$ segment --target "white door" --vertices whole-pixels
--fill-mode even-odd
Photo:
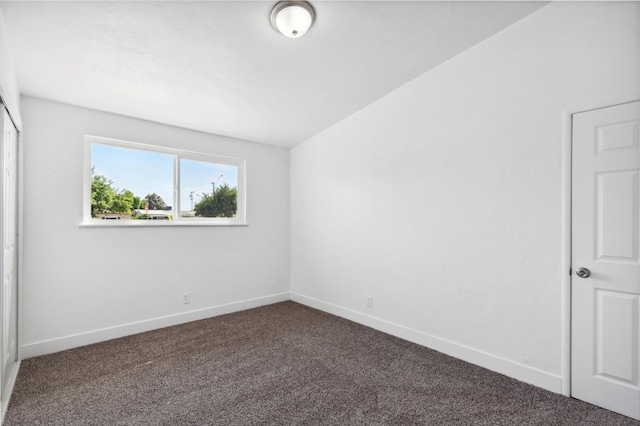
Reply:
[[[571,392],[574,397],[640,420],[639,353],[640,234],[640,102],[635,102],[573,115],[572,212],[572,290]]]
[[[2,192],[0,214],[2,222],[2,259],[0,265],[0,275],[2,279],[1,308],[2,315],[1,340],[1,387],[0,394],[4,402],[8,396],[7,387],[15,377],[17,363],[17,225],[17,132],[7,112],[2,107],[2,118],[0,127],[2,131],[2,152],[0,156],[2,175]]]

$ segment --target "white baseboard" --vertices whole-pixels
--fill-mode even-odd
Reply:
[[[556,393],[562,393],[562,377],[544,371],[466,346],[450,341],[413,329],[368,315],[346,308],[297,293],[291,291],[291,300],[325,312],[339,316],[383,332],[418,344],[465,361]]]
[[[0,406],[0,425],[3,424],[8,407],[12,393],[18,374],[21,362],[22,361],[18,360],[9,378],[9,381],[7,386],[6,393],[1,395]]]
[[[156,329],[208,318],[290,300],[361,324],[386,333],[418,344],[471,363],[556,393],[562,393],[562,377],[488,353],[388,321],[317,299],[293,292],[278,294],[241,301],[152,319],[29,344],[23,345],[20,350],[22,359],[61,351]],[[6,409],[3,405],[3,416]]]
[[[217,316],[290,300],[289,292],[277,294],[220,305],[136,322],[53,339],[22,345],[20,353],[22,359],[48,354],[117,338],[139,333]]]

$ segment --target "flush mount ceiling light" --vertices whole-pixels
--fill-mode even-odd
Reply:
[[[274,28],[287,37],[292,38],[298,38],[302,36],[309,30],[315,19],[315,12],[312,6],[308,2],[299,0],[286,0],[276,3],[271,12],[270,19]]]

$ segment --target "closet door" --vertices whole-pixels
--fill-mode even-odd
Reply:
[[[15,378],[17,366],[18,293],[17,274],[18,263],[17,232],[17,194],[18,190],[17,181],[17,151],[18,133],[4,107],[0,104],[2,108],[1,132],[2,138],[2,150],[0,158],[0,168],[2,172],[2,189],[0,214],[2,226],[2,256],[0,264],[0,272],[2,284],[0,309],[1,313],[1,349],[0,353],[1,363],[1,387],[0,394],[4,405],[8,399],[11,384]]]

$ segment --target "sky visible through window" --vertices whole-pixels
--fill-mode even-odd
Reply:
[[[174,156],[166,154],[98,144],[94,143],[91,148],[91,156],[95,174],[104,176],[113,182],[113,187],[120,191],[126,189],[132,191],[137,197],[144,197],[148,194],[155,193],[159,195],[169,207],[173,205],[173,166]],[[203,193],[211,194],[215,183],[216,188],[221,185],[226,184],[232,187],[237,187],[238,181],[238,170],[236,166],[185,159],[181,159],[180,166],[181,170],[180,207],[182,211],[191,210],[192,204],[190,197],[193,190],[193,205],[201,199]]]
[[[233,165],[227,165],[187,159],[180,159],[180,177],[181,211],[192,210],[190,195],[193,191],[193,204],[196,204],[200,200],[203,193],[211,194],[214,188],[226,184],[231,187],[237,187],[238,175],[238,168]]]

